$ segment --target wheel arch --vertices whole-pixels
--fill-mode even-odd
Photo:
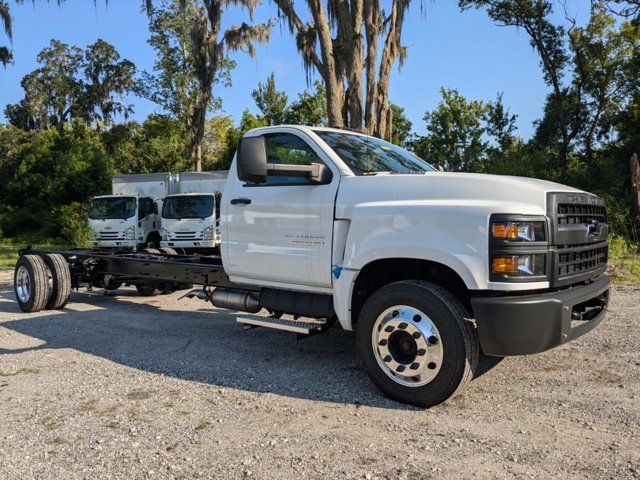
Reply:
[[[431,282],[440,286],[451,292],[467,309],[471,309],[470,300],[470,293],[473,288],[469,287],[460,274],[446,264],[431,260],[400,257],[375,260],[366,264],[355,276],[350,291],[349,305],[350,305],[348,322],[352,329],[357,323],[359,314],[366,300],[377,290],[385,285],[404,280],[422,280]]]

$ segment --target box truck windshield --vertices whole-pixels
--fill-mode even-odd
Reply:
[[[133,217],[136,211],[136,199],[133,197],[108,197],[106,198],[94,198],[91,202],[89,210],[89,218],[94,219],[127,219]]]
[[[212,216],[214,205],[214,197],[211,195],[187,195],[183,196],[172,196],[165,199],[162,210],[162,217],[166,219],[171,219],[206,218]]]

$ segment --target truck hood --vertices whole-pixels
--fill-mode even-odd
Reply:
[[[510,213],[540,215],[546,215],[546,198],[548,192],[582,192],[575,188],[552,182],[522,177],[466,173],[434,172],[423,175],[386,175],[342,177],[340,184],[336,207],[336,218],[350,218],[353,207],[380,205],[403,207],[425,205],[480,207],[488,207],[496,213]]]

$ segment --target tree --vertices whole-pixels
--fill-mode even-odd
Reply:
[[[251,95],[262,114],[262,116],[268,125],[279,125],[285,123],[285,118],[287,113],[288,97],[283,91],[278,91],[276,87],[274,74],[272,73],[267,79],[265,84],[259,83],[257,89],[253,90]]]
[[[85,84],[85,90],[83,94],[84,112],[91,119],[106,125],[111,124],[114,114],[120,114],[126,118],[133,110],[131,105],[124,102],[123,98],[126,93],[134,89],[135,83],[134,77],[136,69],[134,64],[127,60],[120,61],[120,55],[114,46],[99,38],[94,44],[88,46],[84,53],[84,60],[82,66],[83,80]]]
[[[192,52],[190,32],[195,18],[195,2],[191,0],[164,0],[149,10],[149,23],[150,37],[148,42],[156,52],[156,59],[153,72],[143,72],[137,93],[162,107],[164,112],[174,117],[184,125],[185,131],[189,131],[196,99],[199,93],[199,85],[197,80]],[[230,84],[229,69],[220,71],[220,80]],[[219,98],[213,97],[208,110],[214,111],[220,104]],[[233,66],[229,61],[226,66]]]
[[[500,26],[512,26],[523,29],[529,37],[530,43],[539,56],[545,82],[552,87],[552,94],[548,96],[549,110],[555,117],[560,138],[559,157],[559,167],[566,172],[571,144],[577,133],[571,129],[571,124],[567,110],[569,92],[562,82],[565,67],[569,59],[565,46],[565,38],[566,30],[563,26],[552,24],[551,17],[553,12],[552,3],[547,0],[459,0],[459,5],[463,10],[472,8],[485,9],[492,20]]]
[[[326,89],[328,122],[330,126],[339,127],[364,128],[367,132],[388,137],[390,107],[388,94],[391,69],[399,58],[402,64],[407,49],[401,45],[402,26],[411,0],[393,0],[387,17],[379,0],[355,0],[348,2],[337,0],[328,0],[326,8],[322,0],[307,0],[308,13],[314,22],[304,22],[293,0],[275,0],[282,18],[286,19],[290,32],[295,35],[298,49],[302,57],[304,67],[308,74],[313,68],[320,74]],[[379,42],[382,42],[382,53],[378,58]],[[363,78],[363,72],[366,78],[366,90]]]
[[[245,109],[240,122],[238,126],[228,130],[226,146],[220,155],[217,168],[222,169],[228,169],[230,166],[236,151],[239,140],[248,130],[255,128],[267,126],[265,120],[252,114],[248,109]]]
[[[53,126],[62,131],[64,125],[74,119],[81,119],[89,122],[94,120],[109,125],[116,113],[126,115],[132,111],[132,107],[123,101],[124,96],[133,89],[135,66],[127,60],[120,60],[120,56],[113,46],[102,40],[88,46],[85,52],[77,47],[68,45],[57,40],[52,40],[49,46],[39,53],[37,59],[41,66],[24,77],[21,83],[26,96],[19,103],[5,107],[5,114],[13,125],[25,129],[38,129],[45,130]]]
[[[204,170],[221,169],[220,165],[225,163],[224,155],[228,145],[230,136],[233,134],[234,126],[234,122],[232,118],[226,115],[217,115],[207,120],[203,142],[203,166]]]
[[[411,133],[412,123],[404,113],[404,109],[398,105],[391,103],[390,108],[391,115],[390,116],[391,121],[390,130],[391,134],[389,140],[390,142],[400,146],[405,146]]]
[[[316,81],[314,84],[314,90],[310,91],[306,89],[298,95],[298,99],[293,102],[288,108],[286,123],[314,126],[326,126],[328,121],[327,110],[326,91],[322,82]]]
[[[244,22],[239,26],[232,26],[224,31],[222,21],[227,7],[232,3],[248,10],[252,20],[253,12],[257,4],[255,0],[216,1],[212,0],[194,0],[193,3],[181,0],[179,4],[181,14],[194,17],[190,29],[190,42],[194,73],[198,88],[194,96],[193,107],[190,117],[188,133],[190,150],[196,172],[202,170],[202,143],[205,131],[206,116],[213,99],[213,86],[229,66],[228,51],[246,50],[252,58],[255,54],[254,42],[268,42],[272,23],[250,25]],[[146,3],[148,13],[153,13],[153,2],[149,0]]]
[[[449,89],[441,88],[443,100],[433,111],[425,113],[423,118],[426,123],[427,135],[418,139],[414,144],[416,152],[419,156],[444,167],[448,170],[461,171],[481,171],[485,152],[487,146],[483,136],[485,132],[484,119],[488,109],[484,102],[475,100],[469,101],[465,98],[455,89]]]

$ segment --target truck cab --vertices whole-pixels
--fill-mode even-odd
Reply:
[[[213,171],[209,172],[183,172],[179,174],[177,185],[178,193],[165,197],[161,213],[162,218],[161,241],[161,247],[192,253],[213,254],[218,252],[221,240],[220,229],[220,201],[228,173],[227,171]]]
[[[112,180],[112,194],[92,198],[89,208],[88,225],[93,233],[92,246],[101,248],[124,249],[135,250],[146,247],[158,247],[160,242],[161,216],[162,202],[165,196],[175,191],[177,183],[177,176],[170,173],[153,173],[147,174],[113,175]]]
[[[120,195],[116,196],[95,196],[91,201],[89,209],[89,225],[94,234],[92,245],[96,247],[134,249],[144,246],[157,246],[159,235],[160,218],[156,201],[152,197],[129,196]]]

